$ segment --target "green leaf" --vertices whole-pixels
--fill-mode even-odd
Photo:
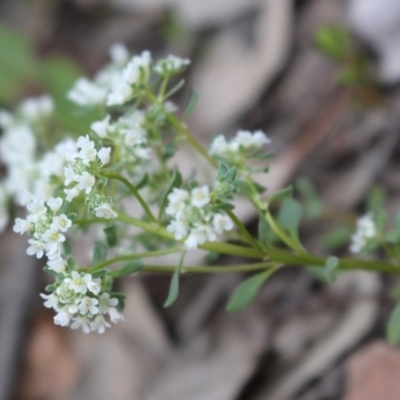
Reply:
[[[67,268],[69,272],[70,272],[76,269],[76,264],[74,260],[71,256],[68,256],[67,259]]]
[[[53,284],[49,284],[51,285],[47,285],[45,288],[46,291],[51,292],[55,291],[58,288]]]
[[[293,187],[291,186],[288,187],[278,191],[271,195],[268,199],[268,203],[271,204],[276,203],[274,202],[279,202],[287,198],[292,196],[293,191]]]
[[[63,244],[63,249],[66,256],[72,255],[71,254],[71,246],[69,242],[68,241],[64,241]]]
[[[184,85],[185,84],[185,80],[180,80],[173,88],[169,90],[165,96],[165,98],[167,98],[171,96],[181,89]]]
[[[106,275],[108,271],[106,270],[108,269],[101,269],[97,270],[92,273],[91,274],[93,278],[101,278]]]
[[[339,60],[343,60],[350,54],[351,50],[351,37],[348,31],[345,27],[341,26],[326,26],[319,29],[315,36],[314,40],[317,47],[326,55],[334,59]]]
[[[250,306],[254,300],[257,294],[266,280],[270,277],[275,270],[274,269],[270,269],[263,272],[253,276],[247,279],[238,286],[233,293],[230,298],[226,307],[227,311],[232,312],[238,312],[243,310]]]
[[[162,217],[163,216],[165,208],[167,207],[168,199],[167,197],[174,187],[178,187],[181,186],[182,182],[183,181],[182,176],[178,170],[173,170],[171,180],[167,188],[164,192],[161,198],[159,213],[158,217],[160,221]]]
[[[265,152],[267,153],[257,155],[253,157],[251,157],[252,159],[260,161],[267,161],[271,159],[275,156],[275,152]]]
[[[64,275],[53,270],[46,266],[46,267],[43,268],[43,272],[44,271],[49,274],[57,278],[62,279],[64,278]]]
[[[111,224],[103,229],[103,233],[104,232],[106,236],[107,244],[110,247],[115,247],[118,242],[118,240],[116,226],[115,224]]]
[[[331,283],[335,281],[337,277],[337,273],[334,272],[339,264],[339,259],[336,257],[332,256],[328,258],[327,259],[325,265],[323,268],[315,266],[306,267],[308,268],[306,269],[315,277],[320,280],[324,282]]]
[[[399,345],[400,343],[400,303],[398,303],[392,311],[388,320],[386,334],[388,342],[392,345]]]
[[[112,277],[115,278],[130,275],[139,271],[143,268],[143,264],[141,260],[133,260],[128,262],[124,265],[124,266],[117,270],[116,270],[111,273]]]
[[[353,231],[350,227],[346,226],[342,226],[333,229],[323,237],[323,244],[326,249],[330,250],[334,250],[338,249],[343,246],[348,244]]]
[[[252,192],[252,188],[250,184],[245,181],[239,179],[235,179],[233,182],[234,187],[238,190],[239,194],[248,197],[250,196]],[[256,189],[258,193],[262,193],[267,189],[264,187],[254,182],[253,182]]]
[[[183,120],[187,120],[187,119],[190,115],[194,109],[198,102],[199,98],[199,96],[197,92],[193,89],[191,89],[190,96],[187,104],[183,114]]]
[[[220,203],[222,204],[217,204],[210,207],[210,210],[213,212],[226,211],[224,212],[231,211],[236,207],[232,204],[228,203]]]
[[[149,180],[149,176],[146,172],[135,186],[136,189],[139,190],[146,186]]]
[[[298,229],[303,213],[303,208],[299,202],[291,198],[286,198],[283,202],[279,212],[278,219],[280,223],[293,237],[298,238]]]
[[[108,252],[108,247],[104,242],[96,241],[93,254],[93,257],[92,261],[93,265],[96,265],[101,262],[105,260]]]
[[[59,214],[66,214],[70,208],[71,206],[71,202],[65,201],[67,202],[64,202],[60,210],[59,209]]]
[[[258,238],[264,249],[266,249],[268,246],[271,240],[271,230],[265,218],[265,214],[263,212],[259,212],[258,234]]]
[[[164,305],[165,309],[166,308],[172,305],[176,300],[179,294],[179,283],[181,270],[184,258],[186,252],[183,252],[180,259],[179,263],[176,268],[172,277],[171,281],[168,295]]]

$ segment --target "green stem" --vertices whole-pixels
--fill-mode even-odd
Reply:
[[[234,255],[239,256],[258,259],[262,259],[266,257],[260,252],[248,247],[235,245],[227,243],[220,243],[210,242],[199,246],[199,248],[205,250],[222,254]],[[142,229],[146,231],[168,239],[175,240],[174,235],[159,225],[149,223],[133,217],[127,215],[123,213],[119,212],[118,215],[118,220],[133,225]]]
[[[271,228],[278,237],[283,242],[289,247],[294,250],[300,253],[304,253],[304,249],[298,244],[288,235],[287,235],[285,231],[281,229],[272,216],[269,211],[265,211],[265,217]]]
[[[118,262],[125,261],[141,259],[145,258],[154,257],[170,254],[182,251],[182,247],[172,247],[172,248],[155,251],[143,252],[142,253],[126,254],[105,260],[99,263],[88,270],[91,273],[98,270]]]
[[[269,268],[277,268],[276,264],[272,263],[265,262],[261,263],[247,264],[232,266],[182,266],[181,273],[231,273],[248,272],[266,269]],[[146,265],[140,270],[146,272],[151,272],[172,273],[176,270],[176,266],[158,265]]]
[[[263,250],[257,242],[253,237],[248,231],[246,227],[243,224],[233,212],[229,210],[230,211],[226,211],[227,214],[232,220],[243,236],[248,242],[248,243],[252,245],[254,249],[262,253]]]
[[[215,168],[217,168],[217,161],[211,157],[207,150],[194,138],[190,132],[178,118],[169,113],[167,119],[172,125],[187,141],[195,150],[199,153]]]
[[[117,174],[107,173],[102,173],[101,176],[117,180],[123,183],[132,193],[137,199],[141,205],[147,216],[150,220],[156,222],[157,220],[152,213],[149,207],[146,202],[142,197],[137,189],[125,178],[124,177]]]

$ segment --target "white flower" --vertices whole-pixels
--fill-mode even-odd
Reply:
[[[64,189],[64,193],[66,193],[66,201],[71,202],[75,197],[79,196],[80,192],[80,190],[78,188],[74,187],[70,189]]]
[[[52,308],[56,310],[57,312],[59,299],[54,293],[52,293],[48,295],[46,294],[40,294],[41,297],[47,301],[44,302],[44,306],[47,308]]]
[[[175,216],[182,212],[186,206],[185,201],[190,198],[189,192],[183,189],[178,188],[174,188],[171,192],[167,197],[169,203],[167,207],[164,212],[168,215]]]
[[[75,181],[77,176],[72,165],[70,164],[65,167],[64,168],[64,176],[65,178],[64,183],[66,186]]]
[[[48,229],[47,229],[42,236],[42,240],[47,244],[45,245],[52,245],[64,242],[65,240],[65,236],[58,231],[58,229],[52,227]]]
[[[109,163],[110,161],[110,159],[111,147],[102,147],[97,153],[97,155],[100,160],[102,165],[105,165]]]
[[[110,46],[109,53],[111,59],[114,64],[121,66],[127,63],[129,59],[130,53],[129,55],[129,51],[127,48],[123,43],[117,42]]]
[[[54,323],[57,325],[64,326],[68,326],[70,322],[71,318],[71,316],[67,311],[63,310],[61,310],[54,318]]]
[[[61,207],[63,202],[63,199],[59,197],[56,198],[52,197],[48,199],[46,204],[53,212],[57,212]]]
[[[99,312],[104,314],[109,312],[110,307],[114,307],[118,305],[118,301],[119,302],[117,298],[110,298],[110,294],[108,293],[104,293],[100,296],[99,301],[99,306],[98,304],[99,309]]]
[[[81,149],[78,154],[78,157],[82,159],[83,163],[87,165],[88,164],[96,159],[97,152],[95,148],[95,144],[94,142],[90,140],[88,135],[79,137],[77,142],[77,146]]]
[[[133,94],[133,90],[131,86],[125,81],[121,77],[118,83],[114,83],[112,90],[108,95],[107,98],[107,106],[121,105],[126,103],[127,102],[132,98]]]
[[[61,216],[55,216],[52,221],[51,227],[62,232],[66,232],[72,225],[72,221],[64,214],[59,215]]]
[[[213,155],[219,156],[223,156],[227,154],[229,150],[229,146],[227,142],[225,137],[222,135],[220,135],[215,138],[211,144],[210,149],[210,154]]]
[[[60,157],[63,162],[72,162],[75,160],[77,153],[77,142],[69,138],[68,138],[58,143],[55,147],[55,153]]]
[[[46,208],[42,199],[35,199],[27,205],[27,208],[30,213],[38,217],[46,213],[47,212],[47,208]]]
[[[16,218],[15,223],[14,227],[13,225],[13,230],[14,232],[22,234],[27,232],[32,228],[32,224],[30,221],[19,218]]]
[[[52,270],[58,273],[65,273],[65,268],[66,264],[65,260],[61,257],[57,257],[52,260],[50,260],[47,262],[47,266]]]
[[[132,86],[138,83],[141,80],[143,72],[145,74],[148,72],[151,61],[151,56],[149,52],[145,51],[139,56],[135,56],[131,59],[122,72],[118,80],[114,81],[111,89],[108,95],[106,104],[109,106],[125,104],[127,102],[134,96],[134,91]]]
[[[124,138],[124,143],[128,146],[133,146],[141,144],[145,142],[146,142],[146,137],[144,131],[140,129],[130,129],[125,131]]]
[[[135,147],[133,150],[134,154],[137,158],[144,159],[150,159],[151,157],[152,152],[150,148],[140,147]]]
[[[23,101],[20,106],[21,111],[24,116],[28,119],[34,121],[41,118],[49,116],[53,112],[54,108],[54,103],[51,97],[45,94],[44,96],[36,98],[29,98]]]
[[[108,135],[107,134],[110,129],[110,117],[108,114],[107,117],[104,119],[100,121],[93,122],[91,125],[91,130],[95,132],[100,138],[104,138]]]
[[[83,298],[82,298],[79,305],[79,310],[82,315],[84,315],[88,313],[89,312],[94,315],[98,313],[99,311],[98,307],[97,306],[99,302],[97,299],[88,297],[87,296]]]
[[[173,220],[172,219],[167,227],[167,230],[172,233],[173,233],[176,240],[180,240],[187,236],[189,230],[189,226],[187,222],[185,220],[181,219]]]
[[[192,189],[191,194],[191,203],[194,207],[201,208],[202,208],[210,202],[209,188],[206,186],[201,186],[203,187],[199,187]]]
[[[76,180],[78,189],[85,191],[86,194],[89,194],[91,192],[92,188],[95,183],[95,177],[86,171],[85,171],[80,175],[76,176],[75,180]]]
[[[357,224],[357,228],[351,239],[350,251],[353,253],[360,253],[368,243],[368,240],[373,239],[376,235],[376,229],[375,224],[372,213],[369,213],[358,219]]]
[[[87,317],[82,316],[78,316],[72,319],[71,329],[77,329],[82,328],[82,331],[86,334],[90,333],[90,322]]]
[[[10,127],[13,123],[14,122],[14,118],[12,114],[6,110],[0,109],[0,127],[4,129],[6,129]]]
[[[37,258],[39,258],[43,257],[44,253],[45,244],[42,241],[34,239],[29,239],[27,243],[31,245],[27,248],[26,253],[29,255],[36,255]]]
[[[100,334],[103,334],[105,331],[106,327],[110,327],[111,326],[105,319],[102,315],[97,315],[94,320],[90,325],[90,327],[92,331],[96,331]]]
[[[166,73],[176,73],[180,72],[183,68],[190,64],[190,60],[188,59],[181,58],[173,55],[170,55],[164,59],[159,61],[157,64],[154,69],[156,73],[162,75]]]
[[[221,234],[225,231],[229,231],[229,230],[233,229],[234,225],[233,222],[228,215],[219,213],[213,216],[212,224],[214,229],[217,234]]]
[[[61,257],[62,252],[60,243],[58,242],[50,246],[50,247],[46,253],[46,255],[49,260],[53,260],[58,258]]]
[[[108,203],[105,202],[98,206],[94,209],[96,217],[108,219],[115,218],[119,215],[118,214],[112,210],[111,205]]]
[[[92,278],[89,280],[88,278],[87,283],[87,287],[89,291],[95,295],[97,295],[100,293],[101,287],[101,281],[99,278],[93,279]],[[91,277],[91,275],[89,276]]]
[[[79,78],[75,83],[73,87],[67,94],[67,98],[71,101],[81,106],[94,106],[105,102],[107,91],[103,88],[96,84],[86,78]]]
[[[110,317],[111,322],[116,323],[124,320],[124,317],[119,313],[115,307],[111,307],[108,309],[108,313]]]
[[[72,290],[76,293],[86,294],[87,290],[87,286],[90,281],[91,283],[92,277],[90,274],[86,274],[82,275],[76,271],[72,271],[71,275],[71,279],[68,283],[68,288]]]
[[[259,130],[252,133],[249,131],[243,131],[241,130],[237,132],[237,136],[234,140],[241,146],[245,148],[252,148],[250,147],[261,148],[264,144],[268,144],[272,141],[265,135],[265,133]]]

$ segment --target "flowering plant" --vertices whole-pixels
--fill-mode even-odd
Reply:
[[[380,246],[387,252],[389,262],[319,256],[309,253],[300,242],[298,228],[302,215],[302,206],[291,197],[291,187],[272,194],[254,180],[254,175],[267,172],[271,154],[263,149],[271,140],[261,131],[240,131],[228,140],[223,134],[215,137],[208,151],[190,134],[185,121],[197,98],[193,95],[181,119],[177,117],[177,107],[169,100],[184,84],[176,79],[191,62],[172,55],[155,62],[149,52],[131,56],[123,45],[115,44],[110,49],[111,62],[92,79],[79,78],[66,96],[82,110],[95,110],[98,116],[91,125],[90,132],[82,136],[53,134],[52,115],[55,107],[49,95],[23,101],[13,114],[3,110],[0,114],[0,125],[3,130],[0,145],[0,153],[8,174],[0,184],[0,227],[4,230],[8,221],[8,206],[12,198],[17,205],[26,207],[26,215],[15,219],[14,232],[29,235],[27,253],[38,258],[47,257],[45,271],[55,278],[42,295],[45,306],[55,310],[54,322],[59,325],[102,333],[113,323],[123,320],[124,294],[113,291],[113,279],[141,271],[169,273],[173,274],[165,306],[171,305],[178,297],[180,273],[209,273],[256,272],[236,289],[227,305],[230,311],[239,311],[249,305],[270,275],[287,264],[316,267],[323,278],[330,281],[338,271],[357,269],[398,273],[400,222],[389,232],[384,232],[385,223],[379,215],[368,214],[359,220],[349,249],[354,253],[373,250]],[[212,179],[207,182],[198,182],[194,174],[184,177],[174,165],[173,156],[181,144],[189,144],[213,169]],[[196,249],[248,258],[257,262],[231,266],[185,265],[185,254]],[[71,247],[71,236],[87,231],[90,226],[102,227],[93,246],[92,265],[81,265]],[[258,238],[253,237],[235,213],[235,202],[238,197],[244,197],[253,204],[259,215]],[[176,265],[152,264],[147,260],[173,253],[180,255]]]

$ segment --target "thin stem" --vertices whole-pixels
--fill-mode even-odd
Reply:
[[[167,119],[182,136],[184,136],[188,143],[197,151],[215,168],[217,168],[217,164],[216,160],[212,158],[208,152],[194,137],[181,121],[172,114],[168,114]]]
[[[265,211],[265,217],[271,228],[274,232],[287,246],[300,253],[304,253],[304,249],[300,246],[288,235],[278,226],[269,211]]]
[[[98,270],[118,262],[125,261],[141,259],[166,255],[182,251],[182,247],[172,247],[172,248],[155,251],[151,251],[145,252],[140,253],[126,254],[105,260],[99,263],[88,270],[91,273]]]
[[[235,245],[227,243],[220,243],[210,242],[199,246],[199,248],[205,250],[222,254],[226,254],[258,259],[265,259],[264,255],[260,252],[248,247]],[[176,240],[173,234],[167,231],[166,229],[159,225],[152,224],[130,216],[120,212],[118,214],[118,220],[122,221],[140,228],[146,231],[171,240]]]
[[[247,264],[232,266],[182,266],[181,273],[229,273],[248,272],[266,269],[269,268],[276,268],[280,267],[273,263],[264,262],[262,263]],[[160,265],[145,265],[140,271],[151,272],[172,273],[176,270],[176,266]]]
[[[146,202],[142,197],[137,189],[125,178],[124,177],[117,174],[107,173],[102,173],[101,175],[108,178],[117,180],[123,183],[132,193],[137,199],[141,205],[146,214],[149,219],[155,222],[157,219],[155,218]]]
[[[260,252],[262,252],[262,248],[260,246],[250,233],[249,233],[247,229],[234,213],[229,210],[225,212],[227,213],[227,214],[232,220],[243,236],[254,248],[256,250]]]

